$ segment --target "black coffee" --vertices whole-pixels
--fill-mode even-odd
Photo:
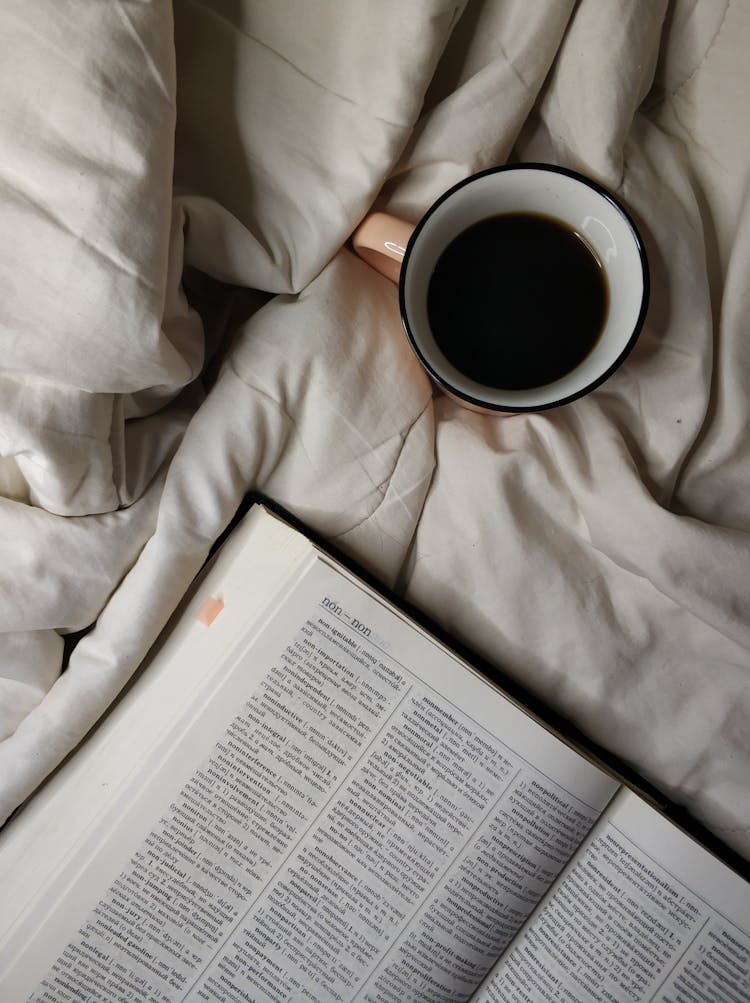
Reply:
[[[608,290],[603,269],[591,249],[577,233],[555,219],[535,213],[512,213],[489,217],[469,227],[453,240],[438,259],[428,287],[427,309],[432,332],[442,353],[462,373],[484,385],[500,389],[519,390],[542,386],[567,374],[585,359],[601,335],[608,309]]]

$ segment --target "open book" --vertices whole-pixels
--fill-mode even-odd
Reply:
[[[750,885],[632,791],[539,722],[401,611],[276,515],[256,504],[234,530],[192,590],[141,674],[102,725],[0,834],[0,1000],[126,1000],[255,1001],[533,1001],[750,1001]]]

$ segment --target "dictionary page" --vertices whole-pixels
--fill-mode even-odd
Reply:
[[[321,554],[291,586],[259,635],[240,648],[195,709],[174,728],[154,775],[140,779],[108,826],[103,823],[64,871],[22,942],[0,955],[0,997],[9,999],[144,998],[155,1000],[321,1001],[405,999],[418,992],[420,1000],[468,999],[617,790],[617,783],[516,707],[488,682],[398,611]],[[190,632],[181,650],[190,651]]]
[[[750,998],[750,885],[630,790],[623,788],[548,896],[477,995],[477,1003],[505,1003],[509,1001],[636,1001],[666,1003],[746,1003]]]

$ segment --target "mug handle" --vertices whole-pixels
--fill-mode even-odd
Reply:
[[[398,283],[403,259],[409,239],[415,228],[414,224],[409,223],[383,212],[375,212],[366,217],[352,235],[352,244],[355,251],[361,258],[394,283]]]

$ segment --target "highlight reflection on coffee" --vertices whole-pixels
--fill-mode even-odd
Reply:
[[[537,388],[561,378],[581,364],[596,344],[607,319],[609,295],[605,273],[596,255],[578,233],[560,221],[538,213],[511,213],[492,216],[472,225],[453,239],[436,262],[427,290],[427,312],[435,342],[448,361],[462,373],[485,386],[513,390]]]

